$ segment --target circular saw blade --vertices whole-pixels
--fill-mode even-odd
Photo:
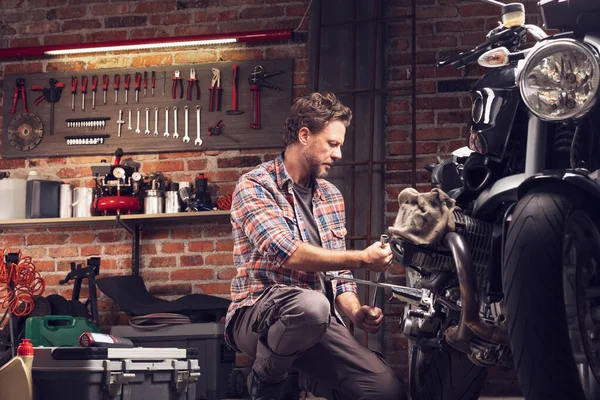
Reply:
[[[29,151],[36,147],[41,141],[43,137],[43,125],[41,119],[36,115],[32,113],[24,113],[16,116],[10,123],[8,127],[8,139],[11,145],[16,149],[20,151]]]

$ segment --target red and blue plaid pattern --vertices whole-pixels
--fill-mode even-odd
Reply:
[[[321,291],[322,289],[317,273],[291,270],[282,266],[302,242],[308,242],[308,235],[301,215],[297,214],[294,206],[293,181],[285,169],[282,154],[272,161],[264,163],[241,177],[238,182],[232,198],[231,216],[234,244],[234,263],[237,269],[237,275],[232,279],[231,286],[232,302],[227,313],[226,322],[227,324],[238,308],[254,304],[266,288],[276,285],[296,286]],[[343,197],[337,188],[323,179],[317,179],[313,199],[313,214],[317,222],[322,247],[328,249],[345,250],[345,209]],[[331,280],[335,296],[347,291],[356,292],[356,285],[352,283],[343,283]],[[352,276],[348,270],[334,272],[334,274]]]

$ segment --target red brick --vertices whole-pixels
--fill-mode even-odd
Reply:
[[[61,31],[60,25],[57,21],[47,22],[42,21],[38,21],[38,22],[20,25],[19,33],[27,35],[45,34],[52,33],[57,33]]]
[[[421,48],[440,48],[455,47],[457,44],[457,38],[450,36],[445,36],[441,37],[422,37],[417,39],[417,45]]]
[[[31,234],[27,235],[27,245],[56,245],[65,244],[67,241],[69,236],[65,234],[42,233],[40,234]]]
[[[153,281],[158,282],[168,282],[169,280],[169,274],[171,274],[167,271],[160,271],[156,270],[142,269],[141,274],[141,275],[145,282],[149,282]]]
[[[98,232],[97,236],[98,240],[97,239],[98,243],[104,243],[119,242],[123,240],[124,236],[124,231],[118,228],[114,229],[116,230],[110,231]]]
[[[227,269],[223,269],[218,272],[217,276],[219,280],[230,280],[237,275],[237,270],[234,268],[225,268]]]
[[[150,25],[167,25],[171,26],[180,25],[186,24],[190,22],[191,16],[189,13],[184,13],[182,14],[166,14],[156,15],[150,16],[149,21]]]
[[[105,254],[110,255],[118,255],[131,254],[131,246],[130,244],[124,245],[126,244],[109,244],[105,246],[104,245],[104,250]]]
[[[162,257],[158,256],[156,257],[151,257],[150,260],[149,267],[173,267],[177,265],[177,261],[175,256]]]
[[[463,17],[479,17],[484,16],[499,15],[499,11],[498,7],[491,5],[479,3],[480,4],[474,3],[466,5],[461,5],[458,7],[460,15]]]
[[[156,55],[146,55],[133,58],[131,62],[131,67],[145,67],[152,66],[169,65],[173,64],[173,60],[172,55],[168,54],[160,54]]]
[[[44,272],[51,272],[55,271],[55,265],[54,261],[34,261],[35,267],[37,271]]]
[[[161,253],[180,253],[184,252],[185,248],[184,244],[182,243],[162,243],[161,246]]]
[[[223,61],[235,61],[256,60],[260,60],[264,59],[264,54],[262,49],[237,49],[235,50],[223,50],[219,51],[220,57]]]
[[[165,29],[161,28],[153,27],[147,28],[139,28],[131,30],[131,37],[134,37],[138,39],[155,38],[166,37],[170,35]]]
[[[225,283],[210,283],[198,284],[193,287],[199,290],[205,294],[230,294],[230,283],[229,282]]]
[[[47,11],[46,16],[46,20],[62,19],[66,19],[81,18],[85,16],[87,9],[84,7],[68,6],[70,7],[57,8]]]
[[[469,123],[470,119],[470,111],[441,111],[436,113],[437,117],[437,123],[441,125],[446,124],[452,124],[454,123],[465,124]]]
[[[220,253],[216,254],[212,254],[207,256],[206,259],[206,265],[233,265],[233,257],[232,253]]]
[[[176,52],[174,62],[177,64],[202,63],[211,62],[216,62],[218,59],[216,51],[212,50],[199,50],[197,51],[188,51],[177,53]]]
[[[212,252],[214,249],[214,241],[205,240],[203,241],[189,241],[188,244],[188,248],[190,252]]]
[[[4,64],[4,75],[18,74],[29,73],[39,73],[43,71],[43,65],[39,62],[35,62],[31,63],[6,64]]]
[[[156,244],[152,243],[141,244],[140,250],[141,254],[145,255],[149,255],[157,254],[157,249]]]
[[[388,153],[390,156],[397,155],[410,155],[412,151],[412,144],[408,142],[402,142],[398,143],[393,143],[388,145]],[[417,143],[416,150],[418,154],[422,154],[435,153],[437,149],[437,142],[428,142],[422,143]]]
[[[77,34],[67,34],[65,35],[49,35],[44,37],[44,44],[49,45],[63,45],[68,44],[79,43],[83,42],[83,35]]]
[[[175,270],[171,272],[170,280],[173,281],[183,280],[190,281],[194,281],[209,280],[214,279],[214,270],[206,268],[189,268],[187,269],[183,269]]]
[[[207,238],[214,237],[229,237],[231,234],[231,226],[228,222],[227,224],[208,225],[203,228],[203,237]]]
[[[175,28],[175,35],[180,36],[202,35],[209,34],[215,34],[214,28],[215,30],[214,25],[210,24],[203,24],[205,25],[195,24],[197,25],[185,26],[179,26]]]
[[[103,254],[102,249],[103,251],[103,247],[99,245],[95,246],[81,246],[80,248],[80,252],[82,257],[96,256],[101,255]]]
[[[207,166],[207,160],[205,159],[197,159],[195,160],[187,160],[187,170],[194,171],[202,171],[206,170]]]
[[[187,267],[199,266],[204,265],[204,260],[203,256],[199,255],[195,255],[193,256],[181,256],[181,265]]]
[[[134,11],[137,14],[151,14],[162,13],[175,10],[175,3],[171,1],[162,0],[160,1],[146,1],[138,3]]]
[[[48,249],[48,253],[49,257],[55,258],[76,257],[78,256],[78,248],[76,247],[66,247],[62,246],[60,247],[51,247]]]
[[[408,125],[412,124],[412,113],[395,113],[393,114],[388,114],[387,119],[387,126],[402,125]],[[416,120],[417,124],[434,124],[434,114],[432,111],[428,111],[424,112],[420,111],[416,113]]]
[[[169,233],[168,229],[161,228],[157,227],[152,227],[148,226],[141,232],[141,236],[144,240],[148,240],[165,239],[169,237]]]
[[[126,40],[128,37],[128,32],[124,30],[103,30],[101,31],[91,32],[86,34],[85,38],[86,42],[100,42],[111,41]],[[89,69],[95,69],[96,67],[91,68],[88,64]]]
[[[237,181],[241,175],[239,171],[220,171],[212,172],[210,171],[205,174],[209,181],[210,182],[220,182],[233,181]]]
[[[0,248],[3,247],[7,246],[12,247],[21,246],[25,244],[25,239],[23,236],[19,235],[10,235],[2,234],[4,235],[0,235]]]
[[[436,140],[453,139],[458,138],[459,134],[459,128],[430,128],[426,129],[417,129],[417,140],[433,140],[438,139]]]
[[[150,172],[159,171],[163,172],[180,171],[184,171],[184,162],[180,160],[164,160],[162,161],[148,162],[144,162],[142,165],[141,171],[146,172]]]
[[[128,15],[130,16],[108,17],[104,19],[104,24],[105,28],[121,28],[128,27],[143,26],[147,25],[148,17],[144,16],[140,16]]]
[[[97,5],[89,7],[91,14],[96,16],[115,15],[121,15],[129,12],[129,4],[126,3],[122,4],[117,4],[111,3],[109,8],[105,4]]]
[[[216,251],[218,252],[225,251],[233,251],[233,247],[234,243],[233,244],[233,239],[229,239],[227,240],[218,240],[217,243]]]
[[[289,46],[283,47],[267,47],[265,57],[267,59],[298,58],[305,58],[307,55],[307,46]]]
[[[235,157],[219,159],[217,164],[218,168],[234,168],[249,167],[253,167],[258,165],[263,161],[259,157],[255,156],[242,156],[238,157]]]
[[[435,23],[435,28],[437,33],[455,32],[476,31],[480,33],[480,37],[484,28],[485,20],[481,19],[469,20],[464,20],[464,19],[459,22],[453,21],[443,21]]]
[[[62,31],[78,30],[101,29],[102,25],[101,21],[97,19],[89,19],[85,20],[81,19],[71,20],[65,21],[62,25]]]
[[[441,97],[437,97],[417,98],[417,101],[416,105],[417,109],[428,109],[426,110],[435,109],[455,109],[460,107],[460,102],[459,98],[455,97]]]
[[[12,48],[23,47],[33,47],[41,45],[40,38],[36,37],[30,37],[28,38],[17,38],[11,39],[10,43],[10,47]]]
[[[237,10],[227,10],[225,11],[218,11],[214,12],[204,11],[199,11],[195,13],[194,19],[196,23],[201,23],[205,22],[214,23],[220,21],[229,21],[237,19]]]
[[[87,67],[83,61],[74,61],[72,62],[49,62],[46,67],[46,72],[55,72],[76,71],[82,71]]]
[[[239,15],[239,19],[254,19],[259,18],[280,17],[284,15],[284,7],[278,6],[262,6],[260,7],[250,7],[242,9]]]

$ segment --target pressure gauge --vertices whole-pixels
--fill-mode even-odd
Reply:
[[[124,177],[125,175],[125,171],[124,169],[120,167],[116,167],[112,172],[115,178],[120,179]]]
[[[134,181],[136,182],[140,181],[142,177],[140,173],[138,172],[134,172],[132,175],[133,182]]]

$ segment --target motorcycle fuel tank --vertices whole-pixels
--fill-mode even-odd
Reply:
[[[489,72],[477,82],[474,85],[471,91],[472,106],[471,113],[471,124],[469,138],[469,148],[474,151],[487,156],[492,160],[499,161],[503,158],[506,147],[520,102],[520,93],[515,81],[516,66],[511,65],[506,67],[493,70]]]

